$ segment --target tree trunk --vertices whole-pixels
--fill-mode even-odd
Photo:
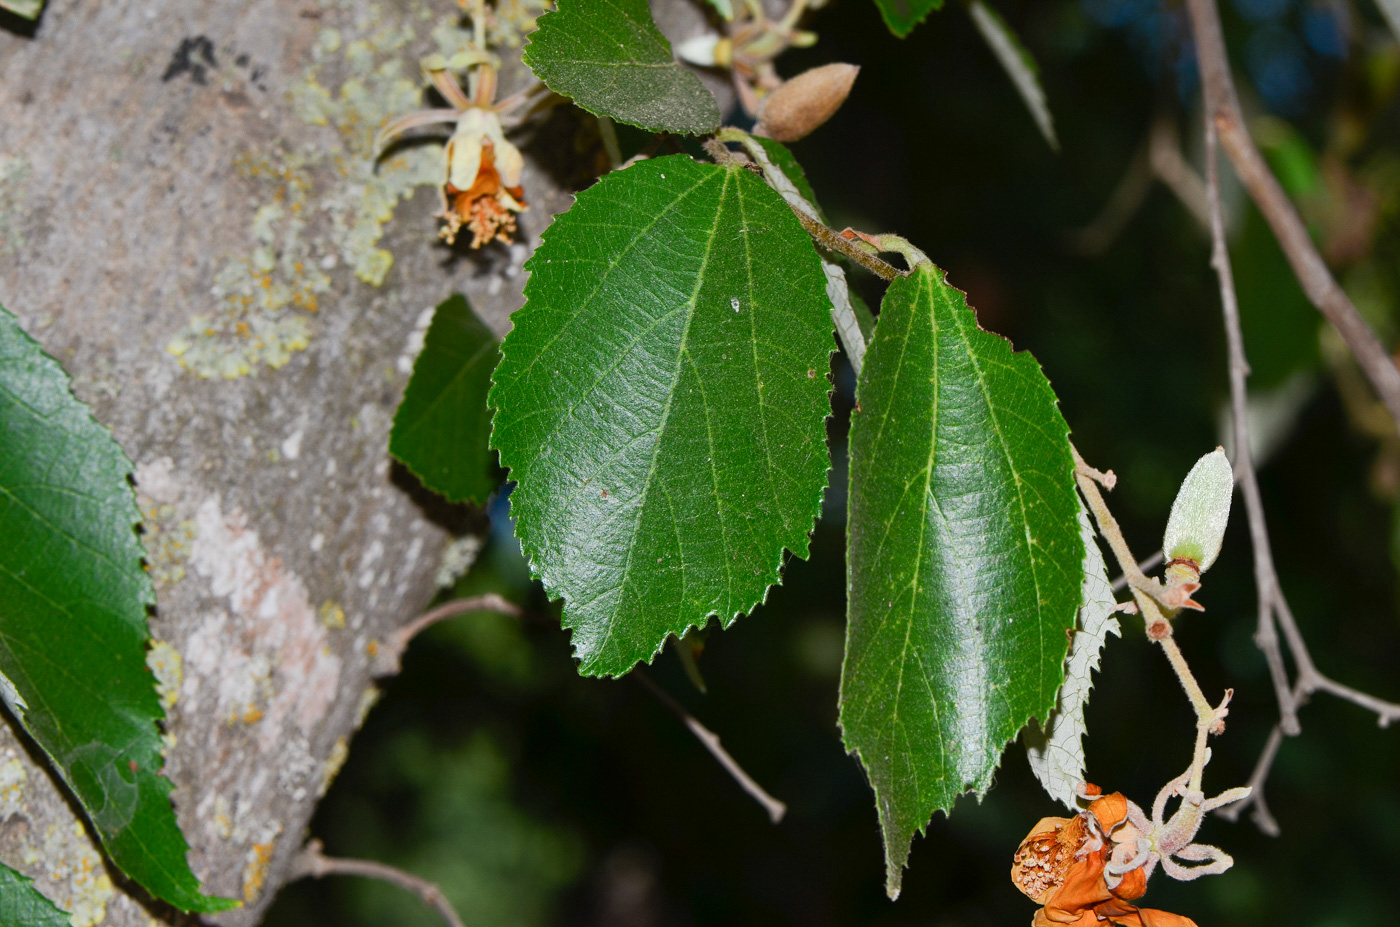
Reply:
[[[347,0],[190,0],[167,7],[130,0],[54,0],[31,35],[0,30],[0,300],[72,375],[74,388],[133,459],[158,607],[150,622],[168,713],[167,773],[193,868],[209,892],[242,899],[246,907],[208,920],[227,925],[255,925],[284,879],[310,818],[376,691],[369,670],[376,641],[417,614],[431,596],[447,540],[471,518],[437,504],[386,454],[388,430],[433,306],[458,291],[499,335],[521,300],[522,264],[550,218],[595,171],[596,123],[563,106],[525,140],[527,211],[514,244],[448,248],[435,235],[441,144],[406,143],[375,163],[372,138],[384,119],[425,105],[418,61],[467,37],[452,2]],[[9,718],[0,729],[0,860],[30,876],[81,924],[142,925],[179,919],[104,866],[91,835],[37,752]],[[519,23],[502,14],[496,49],[505,60],[502,96],[531,80],[518,60]],[[678,14],[688,30],[701,15],[689,7]]]

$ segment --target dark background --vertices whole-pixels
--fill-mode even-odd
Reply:
[[[636,682],[578,678],[553,609],[528,579],[499,499],[487,556],[458,592],[498,589],[537,612],[524,624],[495,616],[460,617],[418,639],[364,727],[312,827],[331,854],[381,859],[438,881],[468,925],[1025,925],[1035,909],[1008,881],[1011,854],[1037,818],[1060,811],[1031,778],[1019,743],[1009,748],[994,787],[980,803],[968,797],[915,841],[902,899],[888,902],[873,799],[856,761],[843,752],[835,722],[843,627],[843,466],[837,463],[810,562],[793,560],[766,604],[727,631],[711,631],[700,663],[709,695],[694,689],[670,649],[647,672],[723,738],[727,747],[790,811],[776,828],[655,698]],[[960,6],[951,2],[903,41],[889,35],[870,0],[840,0],[808,17],[820,43],[779,60],[783,74],[837,59],[865,65],[850,100],[829,125],[793,147],[835,224],[905,234],[967,291],[983,325],[1035,354],[1053,383],[1082,453],[1121,478],[1110,502],[1139,554],[1154,550],[1176,487],[1194,460],[1217,445],[1227,386],[1218,296],[1201,227],[1159,183],[1107,246],[1085,254],[1073,234],[1096,217],[1131,164],[1157,114],[1176,120],[1199,171],[1199,91],[1183,9],[1153,0],[997,0],[995,4],[1037,57],[1063,149],[1052,153]],[[1236,187],[1225,189],[1255,394],[1274,396],[1277,441],[1260,474],[1283,586],[1322,671],[1381,696],[1400,700],[1400,629],[1391,535],[1400,441],[1365,424],[1370,399],[1298,290],[1267,230]],[[1228,40],[1253,128],[1345,285],[1388,344],[1397,333],[1400,170],[1396,98],[1400,51],[1370,2],[1222,0]],[[1250,821],[1208,820],[1199,838],[1235,856],[1230,873],[1188,884],[1155,875],[1145,902],[1209,924],[1367,925],[1391,922],[1397,894],[1393,860],[1400,819],[1400,736],[1355,707],[1322,695],[1302,711],[1303,736],[1284,744],[1266,791],[1283,836],[1266,838]],[[1123,639],[1111,639],[1088,712],[1089,778],[1144,805],[1189,762],[1194,718],[1162,657],[1129,619]],[[1200,597],[1209,610],[1179,623],[1179,640],[1208,694],[1233,686],[1237,696],[1205,781],[1209,794],[1244,783],[1277,715],[1264,662],[1251,641],[1255,618],[1251,552],[1240,506]],[[437,922],[413,897],[383,884],[341,879],[288,887],[268,918],[269,925],[417,925]],[[849,368],[837,368],[832,458],[841,460],[852,383]],[[865,276],[858,284],[876,305],[879,282]]]

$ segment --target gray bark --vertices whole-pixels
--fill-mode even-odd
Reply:
[[[245,900],[245,908],[209,920],[228,925],[254,925],[281,884],[310,817],[375,692],[369,670],[374,642],[416,615],[431,595],[453,518],[389,462],[386,436],[431,308],[457,290],[499,334],[521,299],[521,264],[552,214],[567,207],[577,139],[593,126],[561,109],[526,147],[528,211],[514,247],[496,243],[475,254],[437,241],[432,177],[441,145],[407,145],[372,171],[368,138],[396,106],[422,107],[418,59],[440,49],[432,34],[457,18],[452,2],[345,0],[190,0],[169,6],[132,0],[55,0],[31,38],[0,30],[0,300],[74,377],[74,388],[134,460],[159,605],[150,629],[181,658],[182,678],[171,678],[175,658],[162,649],[170,693],[168,772],[192,867],[209,892]],[[82,924],[142,925],[174,918],[107,868],[61,788],[12,726],[0,725],[0,860],[28,875]],[[503,94],[530,79],[508,47]]]

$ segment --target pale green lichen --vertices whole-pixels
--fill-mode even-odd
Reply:
[[[183,679],[183,668],[181,655],[172,645],[164,641],[154,640],[147,652],[146,661],[156,680],[156,690],[163,706],[167,711],[171,710],[177,702]]]
[[[76,821],[68,825],[52,824],[46,829],[41,847],[26,845],[22,852],[22,861],[29,866],[43,861],[45,873],[38,877],[44,884],[44,892],[56,905],[69,913],[72,927],[94,927],[105,919],[107,903],[114,897],[114,887],[106,872],[102,859],[89,840],[82,823]]]
[[[272,200],[256,209],[251,223],[252,253],[228,261],[216,275],[211,292],[219,304],[215,312],[196,315],[166,347],[184,366],[204,378],[233,378],[250,373],[259,362],[278,369],[310,342],[310,315],[319,309],[319,296],[330,288],[330,280],[321,269],[324,248],[306,235],[311,202],[310,156],[294,153],[272,158],[245,153],[235,157],[234,166],[240,175],[269,187]]]
[[[30,171],[28,161],[21,155],[0,155],[0,255],[15,254],[26,244],[20,224],[24,195]]]
[[[184,565],[198,532],[196,523],[191,520],[176,520],[176,509],[170,505],[151,505],[146,509],[142,527],[142,540],[146,550],[147,569],[158,590],[174,585],[186,577]]]
[[[411,23],[434,21],[430,6],[416,3],[396,26],[376,4],[356,21],[357,38],[349,39],[335,28],[322,28],[312,46],[310,63],[287,91],[288,104],[305,124],[335,128],[343,141],[339,152],[321,146],[293,152],[242,154],[234,163],[239,172],[261,187],[250,226],[251,252],[229,259],[217,274],[212,291],[217,307],[194,316],[167,346],[183,366],[205,378],[233,378],[250,374],[263,364],[276,370],[308,345],[320,296],[331,288],[326,272],[342,262],[365,284],[383,285],[394,257],[379,241],[398,204],[420,186],[435,186],[443,180],[442,151],[434,146],[407,146],[387,158],[376,159],[375,141],[379,130],[393,118],[422,106],[422,80],[406,75],[401,52],[418,37]],[[454,14],[431,30],[436,43],[445,49],[459,47],[470,35]],[[319,82],[323,69],[345,75],[338,88],[328,89]]]
[[[27,778],[27,772],[19,758],[12,756],[0,766],[0,823],[14,815],[22,812],[24,789]]]

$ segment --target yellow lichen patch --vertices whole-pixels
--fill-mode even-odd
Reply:
[[[152,642],[146,656],[146,662],[156,679],[156,690],[164,707],[168,711],[173,708],[177,701],[183,680],[183,670],[182,659],[178,651],[168,642],[156,640]]]
[[[334,743],[324,766],[321,784],[318,790],[318,797],[325,794],[343,766],[348,756],[348,737],[342,736]]]
[[[53,824],[46,829],[41,847],[27,846],[23,855],[25,863],[32,864],[42,861],[46,868],[40,879],[46,883],[44,893],[61,908],[69,912],[73,927],[94,927],[105,919],[107,903],[114,897],[114,887],[105,870],[102,859],[88,839],[86,831],[80,821],[67,825]]]
[[[0,765],[0,823],[13,815],[22,812],[24,788],[27,777],[27,772],[20,760],[12,756]]]
[[[228,260],[216,275],[211,292],[218,304],[213,312],[195,315],[166,348],[182,365],[204,378],[234,378],[251,373],[260,362],[276,369],[288,362],[293,352],[307,348],[311,329],[307,314],[319,308],[319,295],[330,289],[330,279],[319,269],[329,250],[309,236],[306,208],[312,193],[310,166],[319,156],[292,153],[269,157],[246,152],[235,155],[234,170],[263,189],[269,201],[258,207],[251,220],[252,252]]]
[[[245,870],[242,892],[245,902],[251,903],[256,900],[262,889],[275,848],[275,838],[264,843],[254,843],[250,849]]]
[[[185,575],[184,561],[188,558],[190,547],[197,536],[196,524],[190,520],[175,521],[176,509],[170,505],[151,505],[143,512],[142,539],[146,550],[147,568],[158,590],[178,583]]]
[[[231,837],[233,830],[233,823],[230,806],[226,798],[221,795],[215,795],[213,820],[215,831],[220,838],[226,840]]]
[[[30,171],[28,161],[21,155],[0,155],[0,255],[15,254],[27,243],[20,227],[24,194]]]
[[[346,625],[345,614],[344,610],[331,599],[326,599],[319,609],[319,618],[323,626],[329,629],[344,629]]]

